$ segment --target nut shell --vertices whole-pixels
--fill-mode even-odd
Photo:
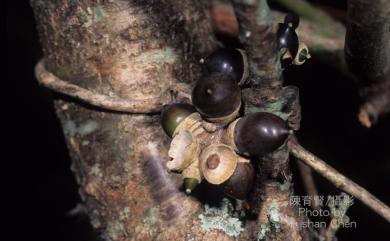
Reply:
[[[239,157],[238,156],[231,147],[224,144],[215,144],[209,146],[203,150],[200,156],[200,166],[202,173],[204,177],[209,183],[213,184],[218,185],[224,182],[230,178],[234,172],[238,162]]]
[[[234,127],[233,140],[238,152],[247,156],[263,156],[275,150],[283,144],[288,136],[289,132],[287,125],[283,119],[273,114],[265,112],[260,112],[256,113],[253,113],[239,119]]]
[[[277,33],[277,37],[278,49],[284,49],[289,51],[293,59],[295,57],[298,51],[299,43],[298,37],[294,29],[287,24],[285,23],[279,23]]]
[[[188,167],[192,163],[197,160],[200,152],[200,145],[197,138],[189,131],[185,130],[180,130],[174,137],[172,141],[169,149],[168,154],[171,159],[166,165],[169,170],[181,171]]]
[[[175,103],[177,104],[172,104],[165,106],[162,112],[161,117],[161,123],[163,128],[165,132],[168,136],[172,137],[175,130],[178,125],[187,117],[193,113],[197,111],[195,109],[192,105],[181,103]]]
[[[254,182],[255,176],[255,172],[253,166],[250,162],[239,162],[234,172],[230,178],[221,185],[222,191],[226,194],[232,197],[237,199],[244,200],[252,189]]]
[[[241,104],[241,92],[239,86],[232,80],[230,76],[224,75],[220,73],[212,73],[205,76],[198,81],[195,86],[192,93],[192,102],[196,109],[201,115],[207,119],[216,119],[225,117],[230,115],[238,110]]]
[[[234,80],[240,85],[245,83],[249,73],[248,69],[248,65],[247,56],[245,51],[241,49],[232,49],[224,48],[216,51],[210,55],[205,59],[204,64],[206,70],[206,74],[215,73],[221,73],[225,75],[231,75]]]

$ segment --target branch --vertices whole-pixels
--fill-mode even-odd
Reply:
[[[276,36],[273,30],[272,14],[268,6],[267,1],[263,0],[247,1],[233,0],[234,9],[239,23],[240,31],[239,37],[241,42],[248,53],[248,61],[250,65],[249,67],[252,73],[251,84],[253,88],[260,89],[268,89],[268,96],[262,96],[273,99],[280,89],[282,84],[281,77],[280,59],[277,51],[276,40]],[[261,85],[261,88],[257,87]]]
[[[341,193],[342,198],[340,202],[339,202],[337,206],[336,204],[331,202],[328,204],[331,214],[332,217],[328,226],[324,234],[327,241],[332,241],[335,239],[335,235],[338,230],[341,226],[349,221],[349,217],[346,215],[347,211],[352,204],[353,204],[353,200],[350,196],[345,193]]]
[[[137,114],[143,114],[156,113],[160,112],[164,104],[172,103],[172,98],[170,92],[168,91],[162,96],[155,98],[140,100],[124,99],[97,93],[70,83],[60,79],[46,69],[43,58],[37,64],[35,68],[35,74],[38,82],[47,88],[59,93],[64,94],[91,105],[108,110]]]
[[[318,199],[317,199],[313,197],[318,196],[318,190],[317,190],[313,176],[312,169],[308,166],[305,164],[301,162],[298,162],[298,168],[301,175],[302,181],[303,179],[303,184],[307,194],[308,194],[312,197],[313,205],[312,205],[315,210],[320,210],[320,204]]]
[[[390,208],[385,204],[370,193],[366,190],[357,184],[340,173],[332,167],[327,164],[322,160],[311,153],[301,146],[297,141],[295,137],[292,137],[289,142],[290,152],[297,158],[316,171],[331,182],[338,188],[352,195],[361,201],[369,207],[374,211],[390,222]]]

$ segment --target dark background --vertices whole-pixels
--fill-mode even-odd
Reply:
[[[86,215],[68,215],[69,211],[75,207],[79,201],[77,186],[70,170],[70,162],[61,129],[52,105],[50,92],[38,86],[33,74],[33,68],[38,59],[42,56],[34,23],[33,13],[27,1],[10,1],[6,2],[6,53],[7,99],[8,104],[6,149],[7,173],[7,234],[9,240],[94,240],[95,234],[91,231]],[[359,184],[366,188],[386,203],[390,203],[389,189],[390,163],[390,116],[380,119],[379,123],[370,129],[366,129],[359,124],[356,117],[357,109],[360,102],[356,84],[329,66],[316,62],[314,57],[301,67],[293,67],[285,71],[287,84],[294,84],[300,88],[302,109],[302,127],[298,134],[303,145]],[[352,221],[356,221],[358,229],[341,229],[338,233],[339,240],[388,240],[390,224],[356,200],[348,214]],[[324,3],[324,7],[342,20],[346,8],[345,1],[334,3],[336,1],[314,1]],[[338,190],[321,177],[315,176],[322,195],[339,194]],[[294,173],[298,193],[303,193],[298,173]]]

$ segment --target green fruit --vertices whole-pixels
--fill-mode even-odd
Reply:
[[[169,137],[173,137],[172,136],[177,126],[187,117],[193,113],[197,111],[195,109],[192,105],[186,104],[178,103],[176,104],[172,104],[165,107],[162,112],[161,119],[161,123],[164,130]]]
[[[195,188],[199,183],[199,181],[197,179],[193,178],[185,178],[184,181],[184,187],[187,194],[190,194]]]

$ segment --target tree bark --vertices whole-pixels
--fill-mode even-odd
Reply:
[[[72,169],[80,186],[80,195],[87,208],[92,225],[108,240],[235,240],[254,240],[258,239],[297,240],[306,239],[299,229],[299,219],[294,210],[285,206],[292,192],[291,177],[284,180],[284,175],[289,175],[287,145],[259,162],[263,163],[264,173],[260,174],[258,181],[264,181],[254,194],[254,203],[264,203],[257,211],[258,219],[248,219],[244,222],[226,216],[226,212],[206,208],[203,212],[202,197],[186,196],[179,189],[182,183],[179,175],[167,172],[165,164],[168,159],[167,152],[169,140],[160,127],[160,116],[155,114],[129,114],[101,109],[60,95],[54,102],[57,114],[62,126],[72,160]],[[47,1],[31,0],[34,11],[47,69],[61,79],[90,91],[115,98],[147,101],[165,95],[178,84],[190,84],[200,76],[199,60],[216,48],[217,44],[202,4],[198,1],[127,1],[121,0],[99,1]],[[277,113],[287,120],[293,129],[298,129],[300,117],[297,88],[291,87],[282,88],[281,72],[274,46],[264,53],[269,61],[265,63],[255,51],[251,56],[254,89],[244,91],[244,99],[248,103],[246,112],[265,110]],[[238,231],[228,225],[219,229],[209,229],[201,217],[207,216],[207,210],[215,214],[222,226],[227,218],[235,224],[242,225],[243,229]],[[272,226],[265,227],[257,225],[277,222],[268,218],[272,210],[282,220],[281,233]],[[272,27],[262,26],[263,33],[254,37],[256,41],[265,37],[268,43],[274,41]],[[184,101],[172,95],[173,101]],[[261,102],[257,99],[256,94],[260,94]],[[268,235],[261,237],[262,231]],[[267,86],[261,90],[260,85]]]

